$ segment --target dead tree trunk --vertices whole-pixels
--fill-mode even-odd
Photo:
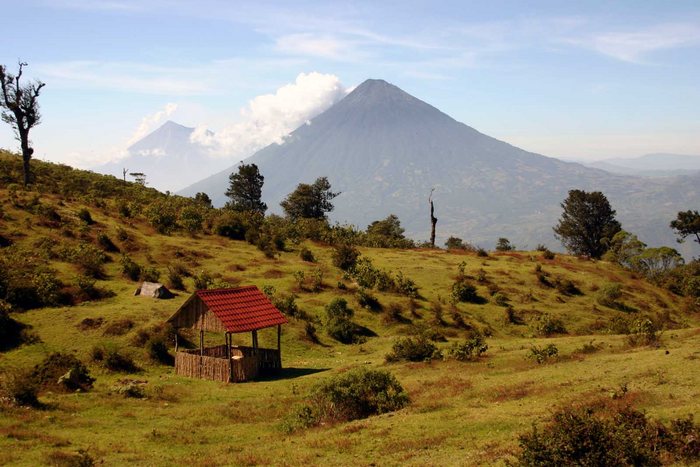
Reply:
[[[431,189],[431,192],[429,198],[430,210],[431,230],[431,234],[430,239],[431,247],[435,247],[436,224],[438,220],[434,215],[434,204],[432,200],[432,194],[435,189]]]

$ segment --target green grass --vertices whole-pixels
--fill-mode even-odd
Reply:
[[[0,403],[0,465],[36,465],[50,463],[82,448],[108,465],[131,463],[145,465],[369,464],[386,465],[466,465],[505,464],[518,450],[517,436],[548,417],[558,407],[618,395],[625,384],[628,398],[652,417],[665,421],[699,411],[700,373],[692,370],[700,357],[700,316],[683,313],[681,299],[609,263],[586,261],[564,255],[545,261],[539,252],[491,253],[489,257],[438,250],[389,250],[360,248],[363,256],[371,258],[375,266],[410,277],[421,288],[415,316],[408,311],[408,297],[372,291],[384,308],[393,303],[401,305],[410,323],[388,324],[381,313],[360,308],[354,295],[357,287],[332,266],[330,247],[307,241],[306,245],[318,260],[314,265],[299,260],[300,245],[292,245],[276,259],[268,259],[252,245],[209,235],[159,235],[141,219],[126,222],[115,217],[114,199],[99,208],[87,200],[41,193],[41,203],[54,204],[63,218],[72,219],[81,207],[88,207],[96,224],[83,232],[89,241],[103,231],[122,248],[116,229],[125,227],[136,246],[128,253],[138,264],[156,266],[166,281],[166,267],[176,259],[194,273],[204,270],[233,284],[273,285],[279,293],[296,293],[299,307],[322,322],[326,303],[343,296],[355,311],[353,320],[378,334],[359,345],[341,345],[328,337],[322,325],[317,325],[321,345],[302,340],[304,323],[293,319],[283,327],[282,352],[284,371],[277,379],[229,385],[174,376],[172,368],[148,361],[145,350],[131,344],[138,329],[162,323],[190,296],[186,291],[164,301],[132,296],[137,284],[121,277],[118,253],[105,266],[106,278],[96,284],[115,296],[70,307],[42,308],[11,315],[32,328],[42,341],[0,354],[0,370],[31,367],[53,351],[72,352],[87,364],[97,380],[92,392],[69,394],[42,393],[45,410],[31,410]],[[317,382],[357,365],[391,370],[411,396],[411,404],[400,412],[286,434],[281,423]],[[487,303],[456,305],[465,322],[488,333],[489,352],[476,362],[384,363],[396,337],[413,333],[416,326],[435,326],[451,341],[437,344],[444,349],[467,333],[454,325],[448,301],[459,263],[465,261],[465,272]],[[28,249],[41,237],[52,237],[64,243],[76,242],[58,231],[35,224],[35,216],[9,203],[6,190],[0,189],[2,205],[1,233]],[[608,334],[605,327],[614,316],[653,318],[665,324],[660,347],[629,347],[625,336]],[[116,345],[135,358],[143,372],[132,375],[110,373],[88,360],[93,345]],[[569,334],[546,338],[533,336],[532,320],[544,312],[562,320]],[[610,282],[621,283],[626,312],[597,304],[596,292]],[[320,267],[324,274],[324,287],[318,294],[296,290],[293,271],[311,272]],[[550,279],[572,280],[582,294],[567,296],[539,282],[534,271],[538,263]],[[112,390],[124,377],[145,382],[146,399],[127,399]],[[526,358],[532,345],[556,344],[560,358],[542,366]],[[506,324],[504,307],[493,302],[491,292],[496,289],[506,295],[523,325]],[[103,336],[103,331],[110,323],[127,318],[136,326],[123,336]],[[77,273],[73,264],[51,261],[63,282],[70,282]],[[431,303],[442,300],[445,326],[432,325]],[[98,329],[80,330],[77,325],[85,318],[103,318]],[[261,345],[276,345],[275,329],[261,332]],[[207,344],[223,344],[223,335],[207,334]],[[593,353],[576,352],[591,341],[599,348]],[[249,335],[235,335],[234,343],[249,344]],[[188,292],[193,290],[192,278],[184,279]],[[347,284],[347,291],[336,288],[339,280]]]

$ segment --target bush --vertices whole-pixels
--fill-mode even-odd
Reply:
[[[108,252],[119,252],[119,249],[107,235],[101,232],[97,237],[97,241],[98,245],[103,251]]]
[[[156,335],[151,337],[150,337],[146,343],[146,349],[150,359],[157,362],[168,365],[174,365],[174,359],[168,350],[167,339],[162,335]]]
[[[374,311],[378,311],[382,308],[380,303],[377,298],[364,288],[360,287],[356,293],[356,298],[360,306],[366,309]]]
[[[607,283],[598,291],[597,296],[597,302],[602,305],[615,308],[615,307],[619,306],[618,300],[622,297],[622,286],[618,283]]]
[[[536,335],[546,337],[557,334],[565,334],[567,331],[563,323],[560,319],[553,317],[547,313],[544,313],[539,316],[536,319],[532,324],[533,330]]]
[[[160,272],[154,267],[148,266],[150,267],[143,267],[141,270],[140,279],[147,282],[158,282],[160,277]]]
[[[122,268],[122,274],[128,278],[133,281],[138,281],[141,275],[142,267],[135,262],[127,255],[123,254],[120,261]]]
[[[195,274],[193,277],[195,290],[201,290],[208,289],[214,282],[212,278],[207,271],[202,270],[199,274]]]
[[[49,354],[41,363],[34,367],[31,375],[40,387],[55,390],[66,390],[70,391],[81,390],[85,391],[92,388],[95,379],[91,377],[88,370],[84,364],[74,356],[70,354],[58,353]]]
[[[334,248],[332,255],[332,259],[333,265],[345,271],[348,271],[354,268],[360,253],[354,246],[348,243],[341,243]]]
[[[385,358],[387,362],[406,361],[411,361],[415,362],[424,361],[429,361],[435,358],[441,358],[441,355],[436,346],[425,337],[421,335],[417,337],[406,337],[397,339],[392,346],[392,350]]]
[[[316,260],[312,252],[306,247],[302,247],[299,255],[302,261],[311,262],[315,262]]]
[[[557,278],[554,283],[554,285],[558,292],[564,295],[570,296],[577,295],[581,295],[581,291],[572,281],[567,279]]]
[[[634,321],[629,329],[629,333],[627,338],[630,345],[635,346],[643,346],[658,345],[660,340],[659,328],[654,322],[649,319],[639,319]]]
[[[606,407],[590,406],[569,408],[556,412],[549,423],[540,431],[536,427],[519,438],[521,450],[517,457],[518,465],[525,466],[550,466],[567,465],[590,466],[619,466],[628,465],[661,466],[663,454],[672,459],[696,460],[700,455],[697,440],[700,433],[700,427],[694,425],[691,418],[673,420],[670,427],[648,420],[644,414],[628,406],[616,407],[611,409]]]
[[[485,248],[478,247],[476,251],[478,257],[487,257],[489,256],[487,250],[483,249]]]
[[[336,376],[315,386],[309,397],[308,403],[296,410],[287,421],[286,426],[289,431],[318,425],[325,422],[342,422],[365,418],[402,409],[409,403],[409,397],[395,377],[386,371],[370,369],[361,367]]]
[[[336,298],[326,306],[325,310],[326,314],[326,328],[329,336],[345,344],[356,343],[363,341],[362,337],[358,331],[358,327],[350,320],[353,315],[353,310],[347,307],[347,301],[341,298]]]
[[[558,356],[558,348],[553,344],[549,344],[545,347],[533,346],[530,348],[530,352],[527,356],[528,360],[529,359],[535,360],[538,364],[542,364],[554,359]]]
[[[14,404],[18,406],[41,407],[42,404],[38,401],[39,386],[35,379],[29,371],[16,370],[6,373],[2,383],[2,393]]]
[[[134,322],[130,319],[126,318],[122,318],[117,320],[110,323],[105,329],[103,333],[106,336],[119,336],[123,335],[127,333],[134,327]]]
[[[138,367],[130,356],[121,353],[116,348],[101,346],[97,346],[92,348],[91,355],[93,360],[101,363],[107,369],[114,372],[134,373],[140,371]]]
[[[451,346],[448,352],[449,356],[459,361],[472,361],[476,360],[484,353],[488,350],[488,346],[485,342],[484,336],[481,332],[475,331],[470,333],[470,334],[465,341],[460,343],[456,342]]]
[[[403,276],[402,272],[399,271],[396,276],[395,285],[396,292],[411,298],[418,298],[418,287],[412,279]]]
[[[507,238],[502,237],[498,239],[496,246],[496,251],[511,251],[515,249],[515,248],[510,242]]]
[[[509,298],[504,293],[498,292],[493,295],[493,301],[496,305],[504,307],[509,307]]]
[[[91,213],[85,208],[83,208],[78,211],[77,216],[77,217],[87,225],[92,225],[94,224],[94,220],[92,218]]]
[[[482,299],[478,296],[476,287],[469,282],[465,279],[455,281],[452,287],[451,297],[454,302],[464,302],[479,303]]]
[[[64,257],[66,260],[76,264],[83,273],[94,278],[100,278],[104,276],[103,265],[108,259],[105,253],[94,245],[87,243],[80,243],[75,247],[66,251]]]

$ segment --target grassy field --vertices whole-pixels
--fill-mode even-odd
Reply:
[[[331,248],[319,243],[291,244],[273,260],[248,243],[210,235],[161,235],[143,221],[125,221],[115,216],[113,204],[89,208],[96,224],[76,230],[88,240],[101,232],[115,239],[119,228],[129,232],[129,255],[138,263],[156,267],[164,278],[175,259],[193,273],[204,271],[233,285],[274,286],[278,293],[296,293],[298,307],[317,320],[319,344],[304,338],[304,322],[292,318],[283,328],[282,353],[284,370],[276,378],[234,385],[176,377],[171,367],[153,362],[133,341],[138,331],[164,322],[187,298],[194,288],[191,277],[185,280],[187,291],[168,301],[132,296],[137,283],[122,277],[118,254],[113,254],[97,287],[114,292],[111,297],[67,307],[41,308],[11,315],[42,339],[0,354],[0,372],[32,367],[54,351],[73,353],[89,366],[96,383],[89,393],[42,393],[43,409],[26,409],[0,402],[0,465],[66,464],[73,453],[85,448],[91,457],[108,465],[133,463],[143,465],[301,465],[503,465],[518,452],[518,436],[549,417],[555,409],[588,401],[623,397],[661,421],[699,412],[700,388],[700,316],[685,312],[682,299],[609,263],[559,255],[549,261],[539,252],[504,252],[482,257],[470,253],[423,249],[403,250],[360,248],[362,254],[380,268],[411,278],[419,287],[419,298],[413,302],[399,294],[371,291],[385,310],[393,302],[402,308],[402,320],[387,320],[385,311],[364,310],[356,300],[357,285],[331,264]],[[386,369],[396,376],[412,400],[404,410],[361,420],[286,433],[283,422],[316,383],[358,365]],[[417,363],[385,363],[385,358],[396,339],[429,327],[449,339],[437,345],[444,350],[469,332],[455,318],[487,334],[488,352],[478,361],[466,363],[448,359]],[[344,297],[355,312],[353,320],[378,334],[361,344],[343,345],[328,337],[323,326],[324,306],[337,297]],[[38,224],[33,215],[4,201],[0,233],[29,249],[44,237],[67,242],[60,230]],[[630,346],[627,337],[610,331],[615,320],[645,316],[664,326],[660,346]],[[111,373],[90,360],[91,348],[102,343],[114,346],[132,356],[143,370],[135,374]],[[450,292],[461,262],[485,303],[450,305]],[[62,219],[74,219],[85,202],[43,193],[40,202],[55,206]],[[293,274],[299,270],[310,276],[319,268],[323,274],[323,288],[315,293],[299,289]],[[532,345],[556,344],[560,357],[542,365],[528,358]],[[537,320],[545,314],[562,322],[567,332],[547,337],[538,335]],[[147,398],[126,398],[113,389],[126,378],[141,382]],[[601,305],[596,298],[611,283],[621,284],[623,294],[614,307]],[[65,283],[74,280],[76,266],[53,259],[51,263]],[[519,321],[517,325],[506,320],[506,308],[493,299],[495,290],[508,299]],[[134,323],[123,335],[103,335],[106,328],[123,319]],[[311,249],[318,262],[303,262],[298,256],[302,245]],[[261,332],[261,345],[274,345],[275,330]],[[79,324],[87,318],[104,320],[97,328],[83,329]],[[572,283],[579,292],[567,295],[553,284]],[[209,334],[206,343],[223,344],[223,335]],[[442,306],[444,321],[436,324],[435,303]],[[249,344],[249,335],[236,335],[233,342]],[[11,197],[6,190],[0,190],[3,201]]]

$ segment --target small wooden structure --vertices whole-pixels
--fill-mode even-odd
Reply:
[[[241,382],[255,379],[262,371],[277,370],[281,368],[281,325],[288,322],[284,316],[255,285],[235,288],[203,290],[196,291],[177,311],[168,321],[176,328],[188,328],[198,330],[200,338],[199,349],[191,350],[180,350],[176,340],[175,373],[180,375],[226,382]],[[259,348],[257,330],[277,326],[277,349]],[[204,348],[204,331],[224,332],[225,344]],[[251,346],[233,345],[233,334],[251,332],[252,340]]]

